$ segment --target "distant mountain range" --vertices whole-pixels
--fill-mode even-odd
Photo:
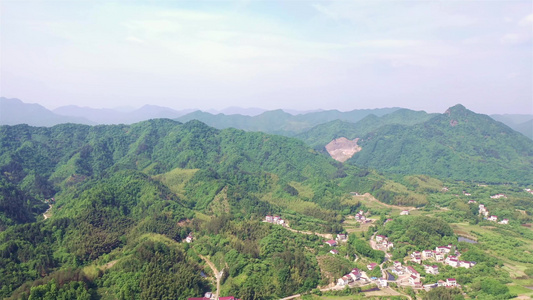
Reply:
[[[121,111],[113,109],[99,109],[75,106],[71,105],[72,106],[63,106],[53,110],[54,113],[65,116],[84,117],[98,124],[131,124],[150,119],[165,118],[174,119],[185,114],[192,112],[194,110],[187,110],[177,111],[170,108],[152,105],[146,105],[138,109],[131,111]]]
[[[74,123],[92,125],[98,124],[80,116],[70,116],[60,115],[53,112],[38,104],[31,104],[25,103],[18,99],[9,99],[1,97],[0,100],[0,125],[6,125],[27,124],[33,126],[51,126],[63,123]]]
[[[322,132],[328,132],[332,139],[344,132],[361,135],[384,124],[399,124],[408,125],[427,120],[431,115],[424,112],[398,108],[365,109],[342,112],[335,110],[313,110],[305,111],[282,109],[269,111],[259,108],[247,108],[231,107],[221,110],[212,110],[204,111],[189,109],[179,111],[165,107],[153,105],[146,105],[138,109],[99,109],[72,105],[59,107],[51,111],[40,105],[25,103],[18,99],[8,99],[0,96],[0,125],[26,124],[34,126],[51,126],[64,123],[73,123],[93,125],[100,124],[131,124],[150,119],[163,118],[173,119],[183,122],[196,119],[216,128],[221,129],[232,127],[249,131],[258,131],[289,136],[296,136],[314,147],[325,145],[325,136],[316,137]],[[533,140],[533,114],[494,114],[492,117]],[[356,123],[366,118],[363,122],[359,123],[354,130],[349,129]],[[392,114],[400,109],[400,113]],[[335,130],[330,127],[335,127],[340,130]]]
[[[492,118],[505,124],[510,127],[516,131],[521,133],[533,140],[533,115],[523,114],[506,114],[500,115],[496,114],[491,116]]]
[[[178,121],[185,122],[196,119],[208,125],[219,129],[230,128],[230,127],[250,131],[257,131],[288,136],[293,136],[306,131],[318,125],[336,120],[353,123],[357,122],[370,115],[383,116],[395,112],[401,108],[382,108],[380,109],[368,109],[354,110],[346,112],[341,112],[337,110],[330,110],[313,112],[304,114],[294,115],[281,110],[277,110],[267,111],[257,116],[229,115],[220,114],[214,115],[206,112],[198,111],[177,118]]]

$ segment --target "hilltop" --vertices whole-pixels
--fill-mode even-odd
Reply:
[[[388,125],[362,136],[358,144],[363,148],[347,162],[376,169],[383,171],[406,174],[426,174],[444,178],[450,178],[462,180],[474,180],[492,182],[518,181],[527,182],[529,178],[533,178],[533,142],[505,125],[492,119],[488,116],[474,113],[461,105],[455,105],[442,114],[434,116],[427,121],[410,126],[406,125]]]

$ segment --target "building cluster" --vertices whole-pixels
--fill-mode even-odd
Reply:
[[[339,286],[344,286],[354,282],[360,279],[361,277],[361,272],[359,269],[355,268],[351,271],[351,272],[338,279],[337,284]]]
[[[367,214],[368,216],[369,212],[366,213],[361,210],[355,216],[355,220],[361,223],[366,223],[371,222],[371,220],[367,218]]]
[[[421,264],[423,260],[431,258],[438,262],[442,262],[455,268],[461,267],[468,268],[475,266],[477,262],[465,261],[459,260],[460,253],[458,251],[454,251],[456,255],[450,255],[452,249],[452,245],[445,246],[441,246],[437,247],[433,250],[416,251],[411,254],[411,261],[412,261],[418,264]],[[425,266],[426,272],[430,273],[430,272],[426,271],[429,270],[432,272],[436,271],[437,273],[431,273],[432,274],[438,274],[438,267],[436,266]]]
[[[376,247],[380,250],[386,251],[394,247],[394,244],[388,240],[388,237],[381,235],[377,235],[375,238],[376,243]]]
[[[273,216],[267,215],[265,218],[264,222],[272,223],[273,224],[285,226],[286,223],[285,222],[280,216]]]
[[[440,280],[437,282],[437,286],[439,287],[443,286],[444,287],[456,287],[457,285],[456,279],[454,278],[448,278],[446,281]]]
[[[480,204],[479,207],[479,214],[483,215],[488,221],[497,222],[498,220],[498,216],[494,215],[490,215],[489,217],[489,212],[487,208],[482,204]],[[497,223],[502,224],[508,224],[509,222],[509,220],[508,219],[504,219]]]
[[[484,216],[487,217],[488,217],[489,213],[488,209],[483,205],[485,204],[479,204],[479,214]]]
[[[403,274],[409,275],[408,280],[410,285],[417,287],[421,287],[420,273],[411,266],[407,266],[403,267],[400,261],[395,261],[393,267],[392,272],[398,275],[405,275]],[[450,278],[445,281],[440,280],[436,283],[424,285],[426,289],[434,288],[439,286],[452,287],[458,286],[454,278]],[[433,275],[439,274],[438,266],[434,265],[424,265],[425,272],[429,274],[435,274]]]
[[[43,200],[44,203],[51,205],[55,204],[55,199],[53,196],[52,198]]]
[[[492,199],[506,198],[508,197],[504,194],[500,194],[502,193],[491,196],[489,197]]]
[[[414,268],[410,266],[406,266],[405,268],[405,272],[409,275],[410,275],[408,279],[409,283],[414,286],[421,286],[420,275]]]
[[[335,247],[337,246],[337,242],[334,240],[329,240],[324,242],[331,247]],[[339,251],[336,249],[331,249],[330,252],[331,254],[335,255],[339,254]]]
[[[331,247],[336,247],[338,244],[338,242],[347,242],[348,240],[348,235],[346,234],[337,234],[337,236],[335,240],[332,239],[330,240],[323,242]],[[331,249],[330,252],[331,254],[335,255],[339,254],[339,251],[336,249]]]

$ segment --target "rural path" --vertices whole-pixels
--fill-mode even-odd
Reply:
[[[402,206],[387,204],[383,202],[380,201],[373,196],[369,193],[366,193],[363,195],[352,196],[355,198],[365,198],[369,200],[371,202],[375,202],[386,207],[395,209],[404,210],[414,210],[418,209],[416,207]]]
[[[412,297],[406,294],[404,294],[396,290],[389,287],[384,287],[379,290],[365,293],[365,296],[370,296],[374,297],[381,296],[402,296],[406,297],[410,300],[413,300]]]
[[[305,234],[310,235],[315,235],[328,239],[333,239],[333,235],[331,234],[325,234],[313,232],[307,231],[296,230],[289,227],[288,226],[284,226],[284,228],[288,229],[290,231],[297,233]]]
[[[43,213],[43,216],[45,220],[51,216],[51,210],[53,206],[49,204],[49,208]]]
[[[279,299],[282,300],[288,300],[300,297],[302,295],[300,294],[295,294],[297,295],[293,295],[285,298]]]
[[[202,258],[209,266],[212,270],[215,276],[217,284],[216,285],[216,290],[215,299],[218,300],[219,298],[220,285],[220,281],[222,277],[223,273],[223,270],[219,272],[215,265],[206,257],[200,254],[198,254],[200,258]]]

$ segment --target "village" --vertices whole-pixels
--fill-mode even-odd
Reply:
[[[385,252],[384,261],[380,264],[372,262],[366,265],[366,271],[355,267],[348,273],[339,278],[330,286],[320,288],[321,291],[337,290],[375,285],[379,289],[390,288],[391,282],[394,287],[409,287],[415,290],[429,290],[439,287],[453,288],[460,287],[455,278],[449,278],[430,283],[422,284],[425,276],[415,269],[413,265],[422,265],[425,273],[429,275],[439,275],[439,269],[445,265],[455,268],[471,268],[478,264],[474,261],[461,260],[461,254],[454,245],[450,244],[435,247],[435,249],[428,249],[421,251],[415,251],[411,253],[402,260],[391,261],[394,244],[387,236],[373,234],[369,242],[372,249]],[[340,233],[334,238],[322,241],[330,249],[328,254],[337,256],[341,253],[336,248],[343,243],[348,242],[349,236],[345,233]],[[314,233],[291,229],[288,222],[278,215],[266,215],[262,222],[281,226],[295,232],[306,234]],[[369,218],[370,211],[359,210],[353,217],[354,221],[361,225],[375,223],[376,219]],[[504,219],[498,222],[498,216],[490,214],[484,204],[479,204],[479,213],[485,220],[505,224],[509,223],[509,219]],[[187,298],[191,300],[240,300],[232,296],[224,297],[217,297],[214,293],[208,292],[201,298]],[[381,277],[370,276],[366,273],[379,267],[381,271]],[[410,215],[410,210],[399,210],[399,217]],[[193,242],[193,234],[189,233],[184,242],[189,243]],[[489,198],[495,199],[507,197],[503,194],[496,194]],[[477,204],[476,200],[468,200],[467,204]],[[383,225],[393,220],[392,218],[386,218]],[[464,196],[470,196],[467,192],[463,191]],[[525,189],[529,193],[533,193],[533,191]],[[357,254],[354,263],[358,260]],[[293,299],[293,296],[284,299]],[[318,236],[325,236],[323,233]]]
[[[355,268],[349,273],[343,276],[337,280],[337,286],[342,287],[347,286],[351,288],[365,285],[370,283],[374,283],[379,287],[385,287],[392,282],[397,284],[397,286],[409,286],[415,289],[429,289],[442,286],[447,287],[458,287],[455,278],[448,278],[446,281],[440,280],[438,282],[424,285],[421,284],[421,274],[411,266],[405,265],[399,261],[394,261],[392,266],[388,268],[381,268],[383,276],[379,278],[367,276],[366,272]],[[453,245],[439,246],[432,250],[416,251],[404,259],[421,265],[423,260],[431,264],[424,264],[424,269],[427,274],[439,274],[439,266],[431,263],[443,263],[456,268],[460,267],[469,268],[475,266],[476,262],[458,260],[460,253],[454,249]],[[379,266],[381,267],[393,256],[388,252],[395,246],[386,236],[380,235],[374,235],[370,242],[371,247],[375,250],[385,251],[385,261]],[[371,263],[366,266],[370,272],[377,267],[378,263]],[[338,246],[336,241],[331,240],[324,242],[332,247]],[[333,249],[329,252],[333,254],[338,254],[337,250]],[[337,240],[341,240],[345,235],[338,235]],[[390,274],[396,274],[396,277]]]

